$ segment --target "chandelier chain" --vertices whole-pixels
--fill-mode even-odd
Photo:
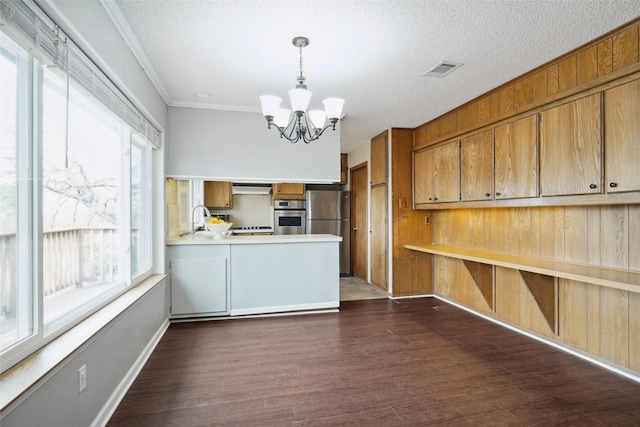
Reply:
[[[300,74],[300,78],[304,77],[303,76],[303,63],[302,50],[303,46],[299,46],[299,58],[300,56],[299,62]]]

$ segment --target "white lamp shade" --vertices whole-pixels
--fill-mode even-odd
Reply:
[[[278,127],[283,128],[287,127],[289,123],[291,112],[290,110],[282,108],[279,108],[276,112],[274,116],[274,122]]]
[[[303,112],[307,110],[310,100],[312,94],[309,90],[297,88],[288,91],[291,103],[292,110],[296,112],[301,111]]]
[[[328,98],[322,101],[325,107],[326,116],[330,119],[339,119],[342,113],[343,105],[345,100],[338,98]]]
[[[270,95],[264,95],[260,97],[262,111],[264,116],[270,116],[275,117],[278,110],[282,101],[282,99],[276,96]]]
[[[313,127],[314,128],[321,129],[324,125],[326,119],[326,115],[324,111],[322,110],[310,110],[308,113],[309,118]]]

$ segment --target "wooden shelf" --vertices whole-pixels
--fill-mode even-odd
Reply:
[[[619,289],[637,293],[640,293],[640,272],[628,271],[596,266],[584,265],[553,260],[511,255],[481,250],[452,247],[450,246],[419,243],[411,243],[403,245],[407,249],[460,259],[515,269],[523,271],[594,284],[606,287]]]

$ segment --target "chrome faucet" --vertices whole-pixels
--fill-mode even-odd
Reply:
[[[204,212],[205,214],[206,212],[206,216],[211,216],[211,214],[209,210],[206,206],[202,205],[198,205],[194,206],[191,213],[191,217],[190,234],[194,234],[195,230],[194,223],[195,223],[194,218],[195,210],[198,208],[203,208]]]

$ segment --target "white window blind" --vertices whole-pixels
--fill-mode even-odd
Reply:
[[[50,20],[38,6],[33,3],[20,0],[8,1],[2,0],[0,4],[0,25],[3,31],[11,35],[14,40],[45,64],[57,67],[68,73],[73,82],[81,86],[83,90],[100,102],[128,125],[155,148],[159,148],[161,144],[161,133],[129,100],[73,41],[66,36],[54,22]]]

